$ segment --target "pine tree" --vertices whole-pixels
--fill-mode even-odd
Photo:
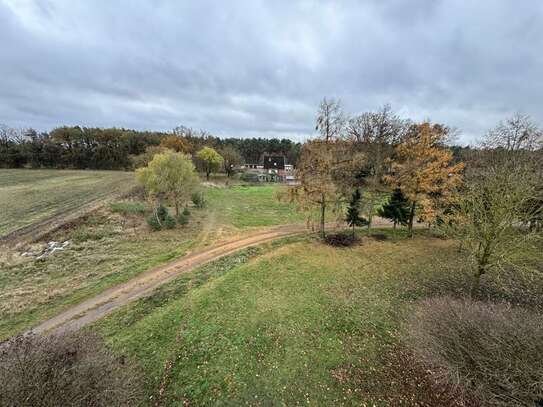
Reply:
[[[388,219],[392,221],[395,229],[397,224],[403,225],[407,225],[409,217],[410,211],[410,206],[409,202],[402,192],[401,189],[397,188],[393,192],[386,203],[382,207],[378,212],[379,216]]]
[[[356,189],[352,195],[351,200],[349,206],[347,210],[346,221],[352,228],[352,233],[354,237],[355,231],[355,226],[363,226],[368,224],[368,221],[364,218],[360,216],[359,205],[360,207],[361,195],[359,189]]]

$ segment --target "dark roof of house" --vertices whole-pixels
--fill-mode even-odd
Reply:
[[[268,156],[264,156],[263,165],[264,165],[264,169],[285,169],[285,157],[283,156],[278,156],[270,155]]]

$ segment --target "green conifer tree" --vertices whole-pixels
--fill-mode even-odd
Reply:
[[[397,224],[403,225],[407,225],[408,219],[409,221],[410,204],[406,197],[405,197],[402,192],[399,188],[394,190],[392,194],[387,201],[378,212],[379,216],[388,219],[392,221],[394,225],[394,229],[396,229]]]
[[[368,224],[368,221],[364,218],[360,216],[360,212],[359,208],[361,199],[361,194],[359,190],[360,189],[356,189],[352,195],[351,200],[349,203],[349,206],[347,210],[346,221],[352,228],[352,233],[354,237],[355,233],[355,226],[363,226]]]

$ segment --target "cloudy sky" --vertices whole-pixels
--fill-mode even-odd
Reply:
[[[112,126],[142,129],[168,130],[181,124],[225,136],[274,136],[304,139],[311,136],[316,108],[323,96],[340,98],[347,112],[358,113],[388,103],[402,115],[419,121],[428,118],[460,128],[462,143],[472,142],[493,124],[517,111],[530,114],[538,123],[543,124],[543,0],[476,0],[261,1],[149,0],[0,0],[0,123],[15,127],[33,127],[44,131],[59,125]]]

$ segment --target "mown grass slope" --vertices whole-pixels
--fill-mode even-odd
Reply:
[[[441,397],[439,392],[424,386],[424,371],[413,373],[409,360],[390,356],[396,352],[401,321],[412,300],[426,295],[423,282],[461,270],[455,246],[450,242],[420,236],[412,240],[395,240],[390,231],[381,231],[389,237],[384,242],[365,237],[362,244],[350,249],[336,249],[308,239],[273,249],[262,255],[223,265],[214,270],[204,267],[161,289],[153,296],[124,308],[99,323],[97,327],[119,353],[127,354],[139,361],[148,378],[147,393],[153,404],[158,398],[163,405],[255,405],[365,405],[414,405],[415,401],[427,402],[429,397]]]
[[[58,215],[79,209],[83,205],[96,201],[98,203],[105,198],[128,191],[135,185],[134,174],[116,171],[41,170],[6,169],[0,169],[0,231],[0,237],[18,229],[49,218]]]

